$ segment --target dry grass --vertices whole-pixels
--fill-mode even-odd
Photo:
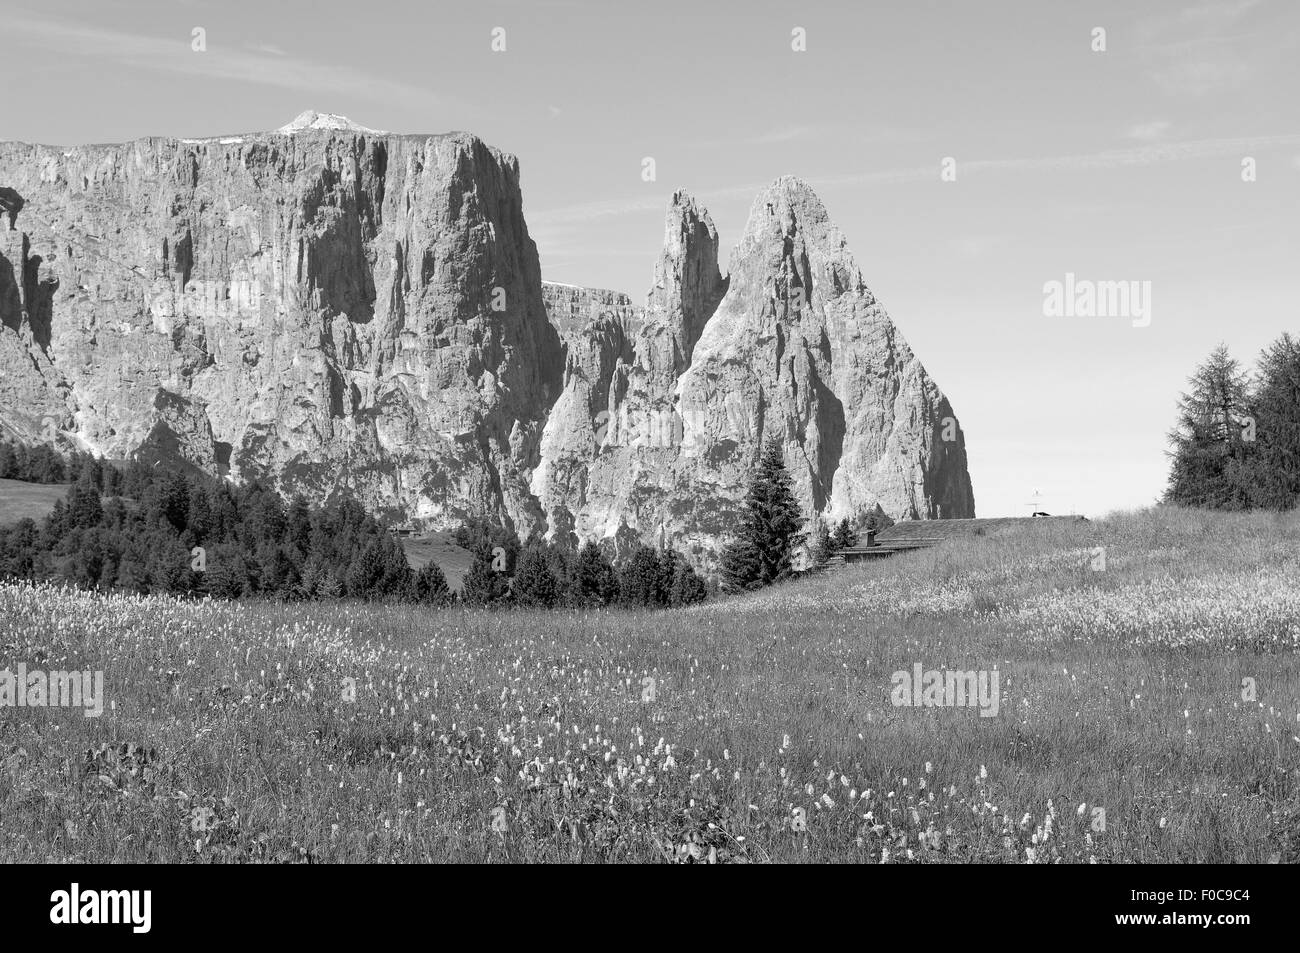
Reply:
[[[0,710],[0,860],[639,861],[647,860],[941,862],[1250,862],[1300,859],[1300,676],[1300,519],[1159,510],[1068,528],[960,542],[689,610],[657,613],[491,613],[342,604],[289,606],[111,598],[18,586],[0,587],[0,665],[104,670],[110,710],[96,720],[71,710]],[[984,719],[975,710],[893,707],[889,675],[919,662],[926,668],[999,669],[1001,713]],[[1106,571],[1094,572],[1081,561],[1093,546],[1106,546]],[[1255,679],[1257,701],[1243,702],[1242,678]],[[355,679],[355,702],[341,697],[343,679]],[[645,679],[654,679],[654,701],[643,701]]]

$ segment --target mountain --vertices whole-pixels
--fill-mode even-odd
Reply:
[[[704,562],[735,521],[763,441],[780,441],[804,511],[836,517],[862,515],[878,505],[893,518],[967,517],[975,512],[962,432],[951,407],[870,292],[840,233],[811,189],[798,179],[786,176],[758,195],[725,277],[718,270],[718,235],[707,213],[685,193],[676,193],[667,211],[664,246],[643,313],[596,315],[579,334],[568,330],[564,389],[548,419],[531,488],[554,524],[573,516],[575,532],[583,538],[626,535],[677,540]]]
[[[279,130],[199,140],[153,138],[70,149],[0,142],[0,432],[91,450],[111,458],[176,459],[241,480],[257,478],[318,499],[345,492],[392,519],[443,529],[473,514],[498,515],[525,536],[534,531],[677,541],[705,563],[734,516],[762,439],[781,440],[804,507],[839,517],[879,506],[895,518],[974,515],[963,437],[950,407],[868,289],[843,240],[813,192],[794,178],[781,179],[759,195],[725,277],[718,268],[718,236],[706,211],[680,191],[669,204],[664,245],[644,307],[619,292],[544,283],[523,213],[518,161],[466,133],[414,136],[375,132],[341,117],[307,112]]]

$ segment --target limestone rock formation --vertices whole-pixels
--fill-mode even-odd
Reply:
[[[950,406],[874,298],[820,200],[797,179],[780,179],[758,197],[725,277],[718,268],[719,237],[706,211],[681,191],[668,204],[664,246],[643,308],[617,292],[543,282],[522,209],[517,161],[467,134],[404,136],[375,132],[336,116],[306,113],[278,131],[200,140],[155,139],[69,149],[0,142],[0,432],[92,450],[108,457],[178,458],[239,480],[255,477],[316,499],[346,492],[389,518],[441,529],[471,514],[500,516],[522,534],[572,527],[581,538],[663,540],[685,547],[705,567],[732,525],[763,440],[781,441],[805,511],[839,518],[880,507],[894,518],[974,515],[963,438]]]
[[[539,527],[542,515],[528,489],[547,412],[559,393],[563,358],[558,334],[546,318],[537,255],[523,218],[517,161],[467,134],[381,137],[340,122],[306,118],[287,131],[190,142],[162,139],[68,149],[0,143],[0,186],[23,205],[0,219],[0,422],[13,433],[44,440],[52,417],[61,439],[116,459],[169,447],[239,478],[259,477],[318,498],[345,491],[392,517],[451,523],[472,512],[499,514],[525,533]]]
[[[648,539],[666,538],[685,543],[699,562],[708,565],[736,518],[761,444],[773,439],[782,443],[804,512],[835,518],[865,514],[879,506],[893,518],[962,517],[975,512],[962,434],[952,409],[870,292],[842,236],[811,189],[795,178],[781,178],[757,197],[741,240],[733,251],[726,280],[717,271],[718,237],[706,213],[680,192],[668,209],[665,246],[636,338],[614,334],[606,321],[593,320],[580,341],[570,344],[565,389],[547,425],[542,444],[543,467],[534,475],[533,488],[547,513],[563,508],[575,514],[580,537],[611,537],[625,524]],[[593,412],[589,429],[574,419],[584,406]]]

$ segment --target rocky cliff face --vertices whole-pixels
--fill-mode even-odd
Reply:
[[[0,143],[0,428],[24,438],[80,446],[110,457],[179,458],[237,479],[260,478],[314,498],[349,493],[388,517],[443,528],[470,514],[498,514],[523,534],[572,527],[583,537],[666,538],[692,550],[703,565],[733,521],[762,441],[780,440],[806,510],[838,517],[880,506],[893,517],[973,516],[963,440],[951,409],[874,298],[820,201],[797,179],[781,179],[759,196],[725,278],[718,269],[718,236],[707,213],[683,192],[672,197],[663,247],[644,308],[615,292],[544,283],[523,216],[517,162],[467,134],[401,137],[354,126],[340,117],[305,115],[278,132],[196,141],[157,139],[68,150]]]
[[[21,207],[0,225],[0,418],[12,431],[42,440],[53,426],[68,440],[113,458],[180,452],[201,466],[243,479],[256,476],[317,498],[348,491],[387,515],[448,524],[474,511],[508,516],[527,534],[542,517],[528,486],[548,410],[559,393],[564,362],[558,333],[546,318],[537,255],[522,215],[517,162],[467,134],[406,138],[304,122],[290,132],[188,142],[162,139],[63,150],[12,143],[0,144],[0,183]]]
[[[541,466],[531,485],[546,512],[569,511],[579,536],[612,536],[626,526],[643,537],[683,541],[704,564],[733,526],[760,448],[768,439],[781,442],[804,510],[835,518],[863,514],[878,505],[893,518],[966,517],[975,513],[962,433],[951,408],[868,288],[842,236],[813,192],[796,178],[781,178],[757,197],[725,279],[717,271],[718,237],[707,214],[681,192],[668,209],[665,245],[637,334],[616,334],[607,320],[595,319],[570,349],[564,391],[543,433]],[[576,421],[583,407],[592,411],[589,427]]]

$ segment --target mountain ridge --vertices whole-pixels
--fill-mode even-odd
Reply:
[[[498,516],[521,533],[674,540],[707,565],[735,515],[752,460],[764,438],[782,441],[806,512],[849,515],[879,504],[892,516],[974,515],[963,437],[950,406],[871,293],[820,199],[799,179],[784,176],[759,194],[724,276],[718,267],[718,236],[707,211],[685,191],[674,192],[665,215],[665,239],[643,307],[621,292],[545,282],[523,212],[518,159],[465,132],[418,136],[377,133],[337,116],[306,112],[293,131],[193,141],[159,138],[67,150],[0,142],[0,316],[0,428],[30,439],[77,443],[108,456],[182,457],[202,468],[320,498],[347,492],[395,519],[443,529],[470,515]],[[640,443],[628,438],[628,419],[667,431]]]

